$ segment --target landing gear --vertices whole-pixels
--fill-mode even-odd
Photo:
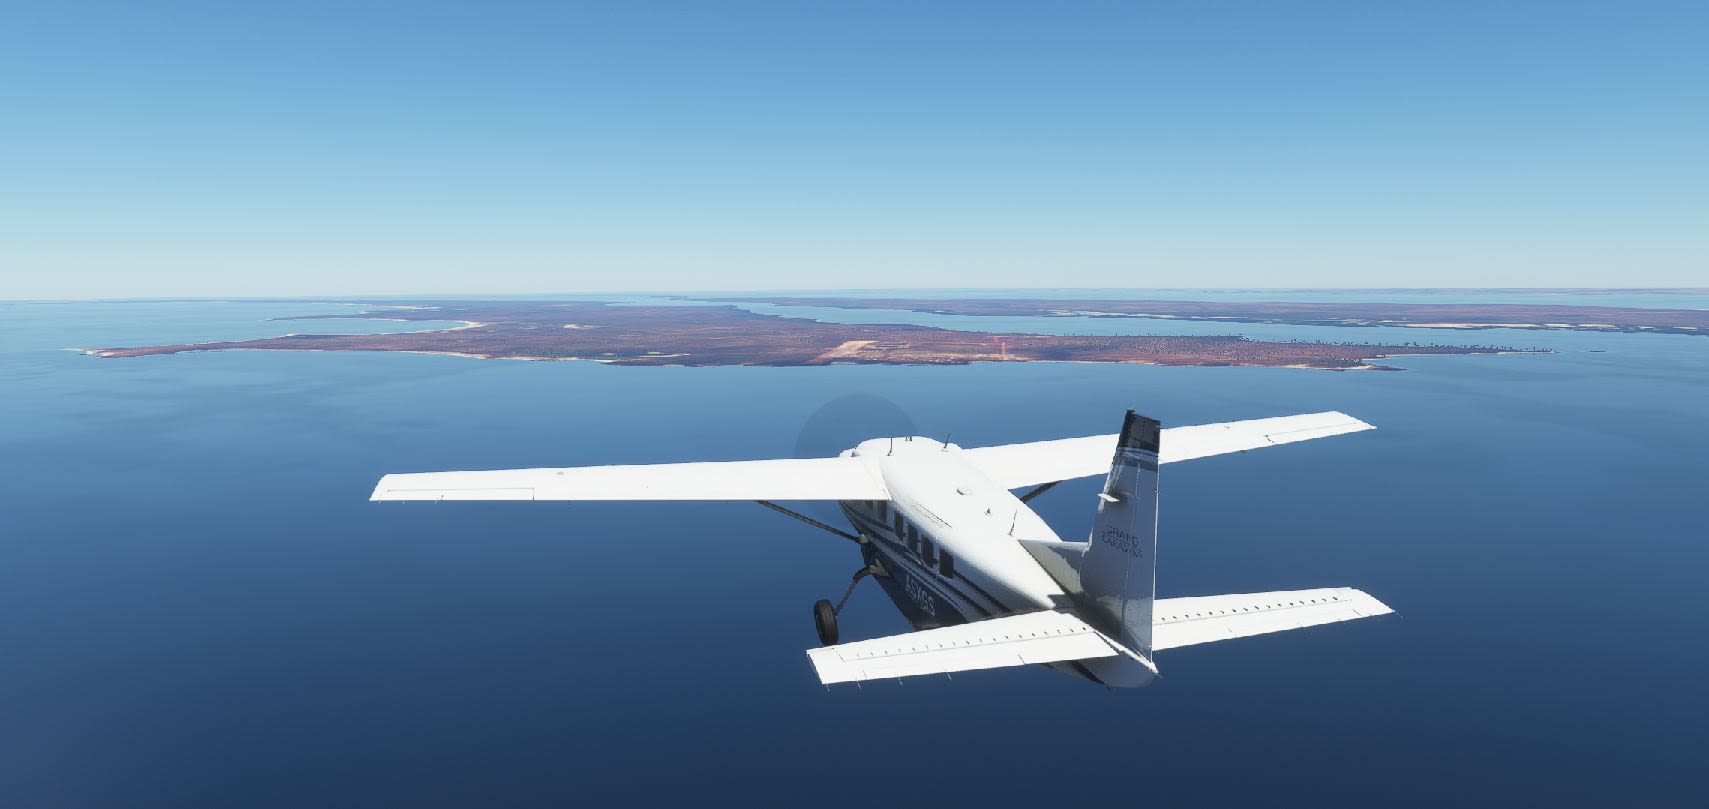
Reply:
[[[821,599],[813,604],[813,615],[818,636],[823,646],[830,646],[836,644],[838,640],[837,612],[829,600]]]
[[[813,607],[815,626],[822,645],[826,646],[835,645],[839,640],[837,619],[838,615],[851,596],[857,584],[864,578],[876,572],[874,565],[868,565],[860,570],[854,575],[840,600],[833,606],[829,600],[822,599],[816,602]]]

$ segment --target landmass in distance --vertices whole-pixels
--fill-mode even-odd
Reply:
[[[753,313],[733,306],[618,306],[586,301],[470,301],[375,302],[370,310],[283,319],[387,318],[408,321],[464,321],[460,328],[402,333],[341,335],[298,334],[242,341],[86,349],[86,353],[103,357],[132,357],[210,350],[279,350],[423,352],[495,359],[585,359],[620,365],[729,365],[806,366],[845,363],[888,364],[964,364],[974,362],[1066,361],[1195,366],[1276,366],[1340,370],[1393,368],[1371,363],[1390,356],[1419,354],[1490,354],[1513,350],[1494,347],[1262,341],[1233,336],[1069,336],[961,331],[913,325],[824,323],[811,319]]]
[[[1280,302],[1145,300],[855,298],[851,297],[719,297],[695,298],[699,300],[860,309],[909,310],[937,314],[984,316],[1123,317],[1293,325],[1478,330],[1491,328],[1709,335],[1709,310],[1530,304],[1379,303],[1363,302],[1304,303]]]

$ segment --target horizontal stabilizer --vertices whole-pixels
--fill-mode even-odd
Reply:
[[[1372,429],[1372,425],[1337,411],[1162,429],[1159,463],[1177,462]],[[962,450],[962,456],[1003,488],[1012,489],[1107,473],[1117,446],[1117,434],[1013,444]]]
[[[1118,655],[1118,651],[1101,634],[1080,619],[1066,612],[1040,611],[814,649],[807,652],[822,682],[827,684],[1095,658]]]
[[[375,501],[518,500],[888,500],[888,492],[861,460],[851,457],[523,469],[484,471],[390,474],[382,477],[370,498]]]
[[[1320,589],[1164,599],[1154,602],[1153,650],[1161,650],[1307,627],[1392,613],[1391,609],[1366,593],[1353,588],[1327,588]]]

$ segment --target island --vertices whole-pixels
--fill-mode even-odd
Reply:
[[[861,309],[908,310],[935,314],[985,316],[1120,317],[1292,325],[1474,330],[1483,328],[1709,335],[1709,310],[1530,304],[1406,303],[1349,302],[1313,303],[1282,302],[985,298],[945,299],[826,297],[720,297],[697,299],[781,305]]]
[[[1422,354],[1490,354],[1514,350],[1497,347],[1270,341],[1231,336],[1072,336],[964,331],[913,325],[828,323],[806,318],[759,314],[731,305],[619,305],[595,301],[463,301],[367,302],[371,309],[282,319],[381,318],[407,321],[457,321],[462,327],[381,334],[297,334],[241,341],[85,349],[92,356],[118,358],[218,350],[359,351],[421,352],[491,359],[586,360],[625,366],[808,366],[838,364],[951,364],[1040,361],[1124,363],[1182,366],[1272,366],[1338,370],[1395,369],[1372,362],[1389,357]]]

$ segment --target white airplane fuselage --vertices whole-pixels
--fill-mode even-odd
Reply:
[[[861,459],[889,491],[889,501],[840,501],[843,512],[861,536],[864,560],[881,572],[874,576],[915,629],[927,629],[1047,609],[1074,608],[1069,595],[1018,540],[1059,540],[1058,536],[1030,507],[963,459],[958,445],[916,436],[868,440],[841,455]],[[1150,670],[1121,656],[1092,660],[1051,664],[1053,668],[1108,685],[1138,685],[1152,678]]]

